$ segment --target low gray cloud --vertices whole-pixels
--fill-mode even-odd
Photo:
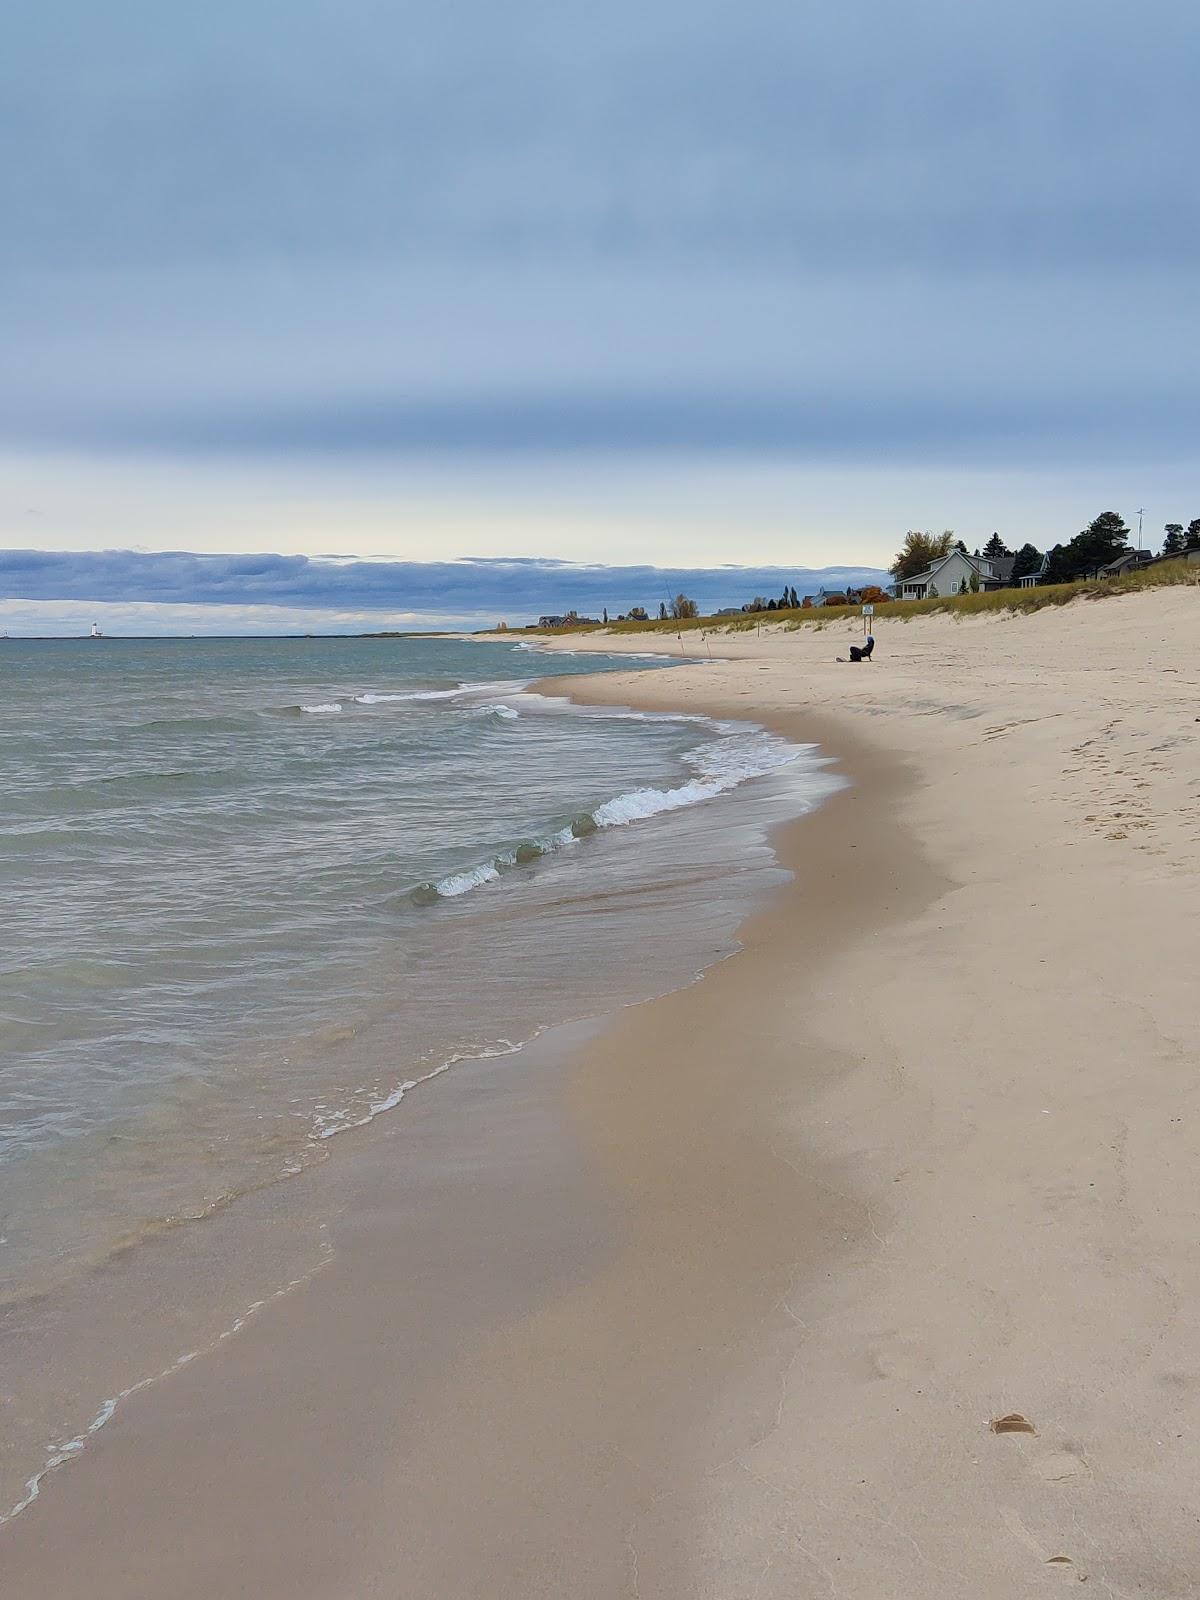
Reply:
[[[649,566],[606,567],[537,559],[475,560],[430,563],[318,559],[278,555],[203,555],[179,552],[148,553],[129,551],[68,552],[0,551],[0,598],[16,601],[75,601],[89,604],[151,602],[162,606],[269,607],[301,611],[420,616],[432,627],[442,620],[494,615],[521,622],[547,612],[599,613],[606,605],[614,615],[637,603],[656,611],[659,602],[682,589],[706,609],[741,603],[757,594],[777,597],[788,584],[800,591],[878,580],[882,575],[872,568],[840,567],[819,570],[739,567],[670,570]]]

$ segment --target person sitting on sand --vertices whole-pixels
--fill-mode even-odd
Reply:
[[[868,635],[862,647],[850,646],[849,660],[852,662],[869,661],[872,655],[875,642],[872,635]],[[843,661],[847,658],[838,657],[838,661]]]

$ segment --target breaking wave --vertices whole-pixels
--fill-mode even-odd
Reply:
[[[747,730],[736,724],[716,724],[723,736],[704,743],[683,757],[696,774],[685,782],[671,787],[644,786],[620,793],[545,836],[525,842],[472,867],[417,886],[411,894],[416,904],[431,905],[442,899],[454,899],[499,879],[506,869],[530,864],[600,830],[626,826],[702,803],[730,791],[751,780],[782,769],[811,752],[811,746],[798,746],[762,730]],[[493,710],[517,715],[507,707],[488,707]],[[641,718],[646,713],[617,713]]]

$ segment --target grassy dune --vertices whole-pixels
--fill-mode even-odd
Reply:
[[[1047,607],[1065,605],[1079,599],[1108,599],[1148,589],[1181,585],[1200,586],[1200,564],[1180,559],[1114,578],[1086,580],[1065,584],[1001,590],[915,601],[893,601],[875,604],[876,617],[904,619],[936,613],[963,616],[1037,611]],[[549,634],[595,632],[626,634],[691,631],[700,628],[733,632],[750,631],[763,624],[788,629],[803,627],[820,628],[839,620],[862,615],[858,604],[838,607],[802,608],[743,614],[735,617],[711,617],[588,624],[560,629],[523,629],[518,631]]]

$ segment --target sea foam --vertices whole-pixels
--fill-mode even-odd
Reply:
[[[501,691],[518,692],[527,680],[464,681],[452,688],[387,692],[371,691],[358,694],[353,697],[356,703],[366,705],[391,703],[451,701],[476,695]]]
[[[512,849],[467,870],[447,875],[432,885],[422,885],[414,894],[418,904],[433,904],[438,899],[454,899],[499,879],[505,869],[525,864],[573,843],[598,830],[625,826],[708,801],[753,779],[785,768],[812,751],[812,747],[795,745],[775,735],[736,723],[719,723],[701,716],[671,719],[668,713],[608,712],[614,717],[701,721],[714,728],[720,735],[685,754],[684,759],[697,775],[683,783],[670,787],[644,786],[618,794],[574,819],[572,823],[532,843]],[[521,700],[536,701],[542,697],[524,694]]]

